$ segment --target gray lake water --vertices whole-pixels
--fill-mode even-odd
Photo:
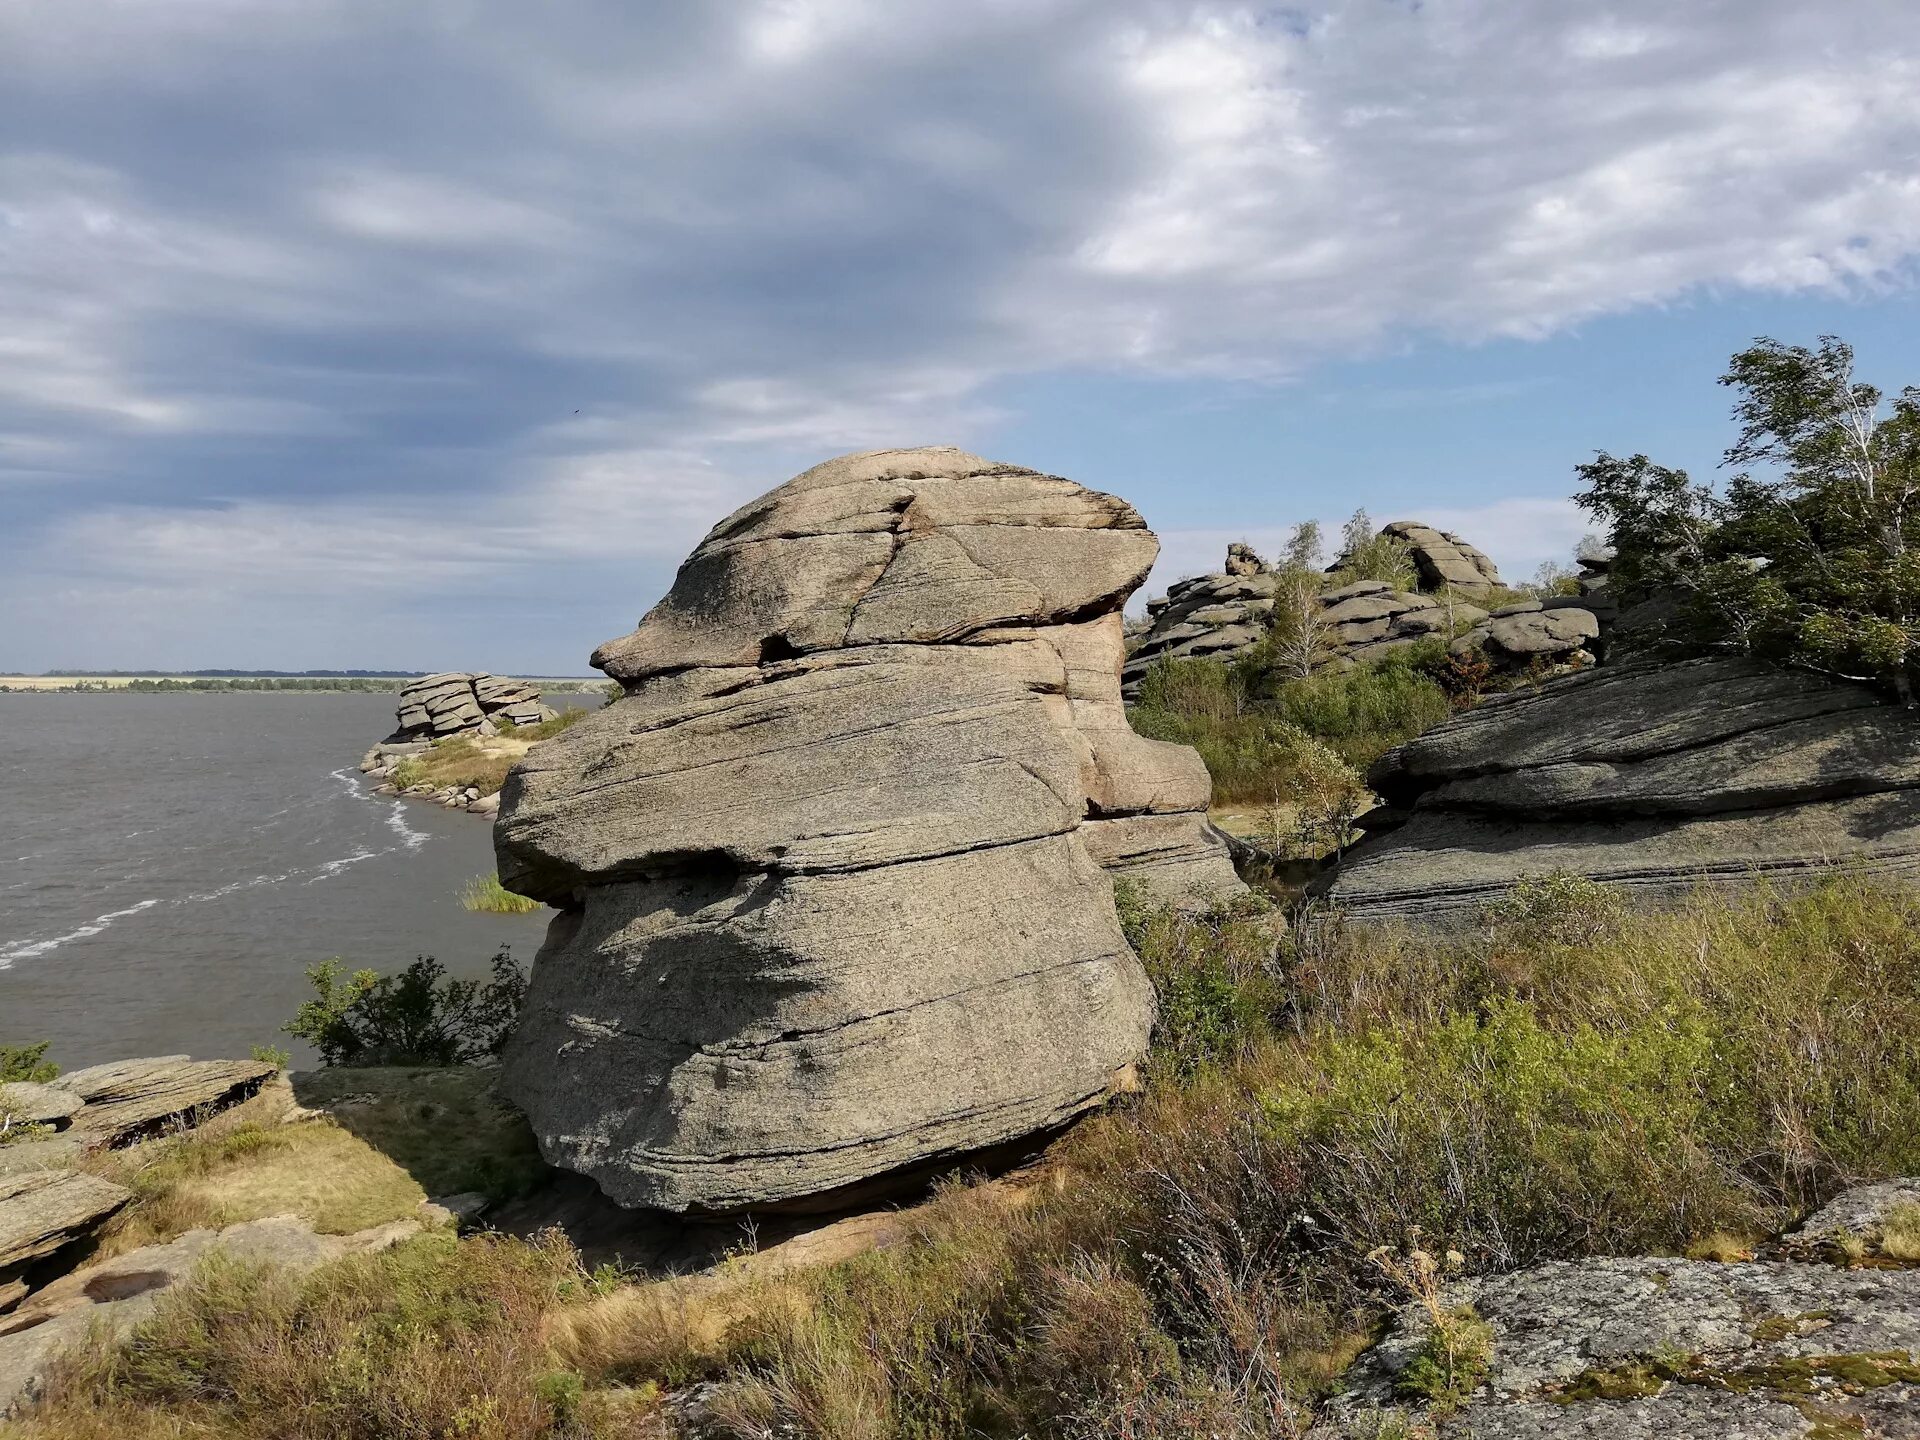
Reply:
[[[512,917],[470,913],[459,903],[462,886],[493,869],[489,822],[428,804],[374,796],[356,766],[366,747],[392,729],[394,698],[388,694],[0,695],[0,1042],[51,1040],[51,1057],[67,1067],[157,1052],[242,1057],[253,1044],[291,1044],[277,1031],[305,996],[304,967],[337,955],[351,968],[398,969],[419,954],[435,955],[456,974],[479,974],[502,945],[529,964],[551,912]],[[599,703],[597,697],[560,696],[549,704]]]

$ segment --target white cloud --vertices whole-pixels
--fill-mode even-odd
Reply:
[[[663,583],[676,547],[740,496],[836,448],[941,438],[991,449],[1019,378],[1064,370],[1269,381],[1416,338],[1524,337],[1709,288],[1837,291],[1907,283],[1920,245],[1920,37],[1907,0],[1550,6],[1499,0],[1339,0],[1286,12],[1224,0],[891,0],[533,7],[483,0],[14,1],[0,12],[0,460],[17,548],[0,603],[60,576],[78,540],[133,585],[196,553],[240,604],[333,563],[370,584],[405,559],[379,528],[426,526],[433,553],[407,583],[427,587],[638,550],[629,606]],[[1510,568],[1564,552],[1564,513],[1517,500],[1459,523]],[[1169,530],[1169,563],[1202,533]]]

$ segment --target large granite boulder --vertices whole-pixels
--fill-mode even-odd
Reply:
[[[937,447],[841,457],[775,489],[714,527],[637,630],[600,648],[593,662],[625,685],[625,697],[532,752],[507,780],[495,833],[499,872],[508,887],[563,907],[535,964],[523,1020],[505,1057],[505,1090],[528,1114],[550,1161],[587,1173],[622,1204],[712,1212],[807,1200],[1053,1128],[1100,1100],[1141,1054],[1154,1008],[1149,985],[1117,926],[1114,875],[1175,899],[1238,890],[1224,844],[1204,819],[1210,782],[1192,750],[1138,738],[1127,725],[1119,695],[1123,603],[1151,567],[1158,543],[1126,502],[1057,478]]]
[[[536,724],[554,717],[555,712],[541,702],[538,688],[528,683],[486,673],[445,672],[411,681],[401,689],[395,730],[388,743],[424,742],[458,736],[494,734],[505,728]]]
[[[1386,803],[1323,890],[1356,916],[1433,916],[1476,909],[1523,876],[1569,871],[1651,898],[1767,877],[1782,880],[1839,872],[1906,875],[1920,868],[1920,720],[1865,687],[1746,659],[1608,666],[1493,698],[1381,758],[1367,778]]]

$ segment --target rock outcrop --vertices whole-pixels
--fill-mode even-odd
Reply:
[[[1282,575],[1265,571],[1260,574],[1204,576],[1175,583],[1164,600],[1154,603],[1152,627],[1135,639],[1124,668],[1125,694],[1134,699],[1147,671],[1157,660],[1200,658],[1231,660],[1246,652],[1267,634]],[[1465,600],[1398,590],[1382,581],[1360,581],[1316,595],[1323,665],[1350,666],[1376,659],[1396,648],[1435,638],[1445,640],[1462,625],[1474,628],[1454,645],[1457,651],[1480,647],[1488,636],[1489,613]],[[1490,645],[1485,646],[1497,669],[1513,669],[1532,657],[1516,659]]]
[[[1311,1440],[1369,1440],[1383,1434],[1425,1434],[1448,1440],[1811,1440],[1819,1436],[1920,1436],[1920,1268],[1895,1262],[1850,1269],[1839,1251],[1826,1251],[1837,1264],[1783,1258],[1813,1252],[1833,1220],[1824,1210],[1768,1258],[1723,1263],[1675,1258],[1603,1258],[1547,1263],[1522,1272],[1459,1283],[1443,1297],[1446,1307],[1471,1306],[1493,1332],[1487,1377],[1456,1413],[1435,1414],[1400,1383],[1428,1337],[1425,1309],[1409,1306],[1387,1338],[1357,1364]],[[1885,1195],[1913,1196],[1915,1181],[1844,1196],[1835,1207],[1860,1221],[1856,1239],[1871,1247]]]
[[[1469,594],[1482,593],[1502,585],[1497,568],[1488,556],[1458,536],[1415,521],[1397,521],[1384,526],[1381,533],[1399,540],[1407,546],[1419,576],[1419,589],[1431,592],[1450,587]]]
[[[1057,478],[939,447],[831,460],[745,506],[710,531],[638,630],[599,649],[593,662],[625,685],[626,697],[533,751],[507,780],[495,833],[500,875],[510,888],[563,907],[535,964],[523,1020],[505,1057],[505,1092],[527,1112],[549,1160],[587,1174],[625,1205],[719,1211],[804,1201],[1048,1130],[1100,1101],[1143,1051],[1154,1001],[1117,924],[1111,877],[1127,876],[1169,897],[1237,890],[1226,848],[1205,820],[1209,779],[1193,751],[1136,737],[1121,708],[1122,605],[1150,568],[1158,543],[1126,502]]]
[[[1469,627],[1453,644],[1456,653],[1483,651],[1496,672],[1535,671],[1544,659],[1552,664],[1591,663],[1588,648],[1600,631],[1594,615],[1579,609],[1581,599],[1529,602],[1489,614],[1463,597],[1483,597],[1501,584],[1496,567],[1481,551],[1455,536],[1416,522],[1400,521],[1382,530],[1407,544],[1419,577],[1417,591],[1402,591],[1383,581],[1359,581],[1320,594],[1326,664],[1347,665],[1375,659],[1393,648],[1438,636],[1445,641]],[[1147,670],[1157,659],[1235,659],[1268,634],[1283,575],[1268,569],[1248,546],[1230,545],[1223,573],[1183,579],[1169,586],[1166,597],[1149,602],[1146,626],[1129,634],[1130,647],[1125,672],[1126,695],[1134,699]]]
[[[1597,659],[1601,622],[1584,597],[1554,597],[1544,600],[1525,601],[1496,610],[1450,645],[1454,654],[1482,652],[1497,669],[1513,671],[1540,665],[1590,665]]]
[[[554,717],[555,712],[542,703],[537,686],[487,673],[446,672],[411,681],[401,689],[395,733],[388,739],[393,743],[422,742],[469,734],[488,735],[507,728],[535,724]]]
[[[32,1268],[85,1239],[132,1198],[130,1190],[94,1176],[69,1169],[51,1169],[0,1175],[0,1313],[8,1310],[30,1291],[26,1277]]]
[[[1356,917],[1434,916],[1475,910],[1521,877],[1565,870],[1652,898],[1764,877],[1778,881],[1834,873],[1911,874],[1920,863],[1920,721],[1865,687],[1744,659],[1708,659],[1669,664],[1611,665],[1490,699],[1382,758],[1367,777],[1385,807],[1360,823],[1370,832],[1322,888]]]
[[[91,1148],[116,1146],[236,1104],[253,1095],[278,1072],[277,1064],[261,1061],[195,1060],[183,1055],[109,1063],[63,1074],[50,1084],[83,1102],[69,1116],[75,1137]]]

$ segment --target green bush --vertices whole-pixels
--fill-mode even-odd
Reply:
[[[1139,888],[1124,880],[1115,886],[1123,928],[1155,987],[1159,1006],[1153,1038],[1155,1068],[1176,1076],[1189,1075],[1201,1067],[1245,1058],[1268,1036],[1285,1005],[1286,994],[1276,963],[1277,912],[1265,901],[1253,895],[1196,913],[1150,903]]]
[[[334,958],[308,969],[307,976],[316,993],[282,1029],[313,1046],[326,1066],[452,1065],[476,1062],[497,1054],[507,1041],[524,998],[527,979],[505,948],[492,958],[490,981],[448,979],[443,966],[431,957],[420,957],[397,976],[383,976],[366,969],[345,977],[341,962]]]
[[[0,1044],[0,1083],[43,1083],[56,1079],[60,1072],[59,1066],[45,1059],[50,1042],[42,1041],[28,1044]]]
[[[1207,659],[1160,661],[1148,669],[1129,723],[1143,736],[1189,745],[1197,750],[1212,776],[1216,802],[1268,804],[1297,799],[1322,746],[1357,771],[1387,750],[1428,730],[1452,714],[1454,702],[1428,671],[1446,652],[1437,642],[1397,649],[1379,660],[1345,670],[1326,669],[1307,678],[1286,678],[1264,668],[1258,651],[1234,665]]]

